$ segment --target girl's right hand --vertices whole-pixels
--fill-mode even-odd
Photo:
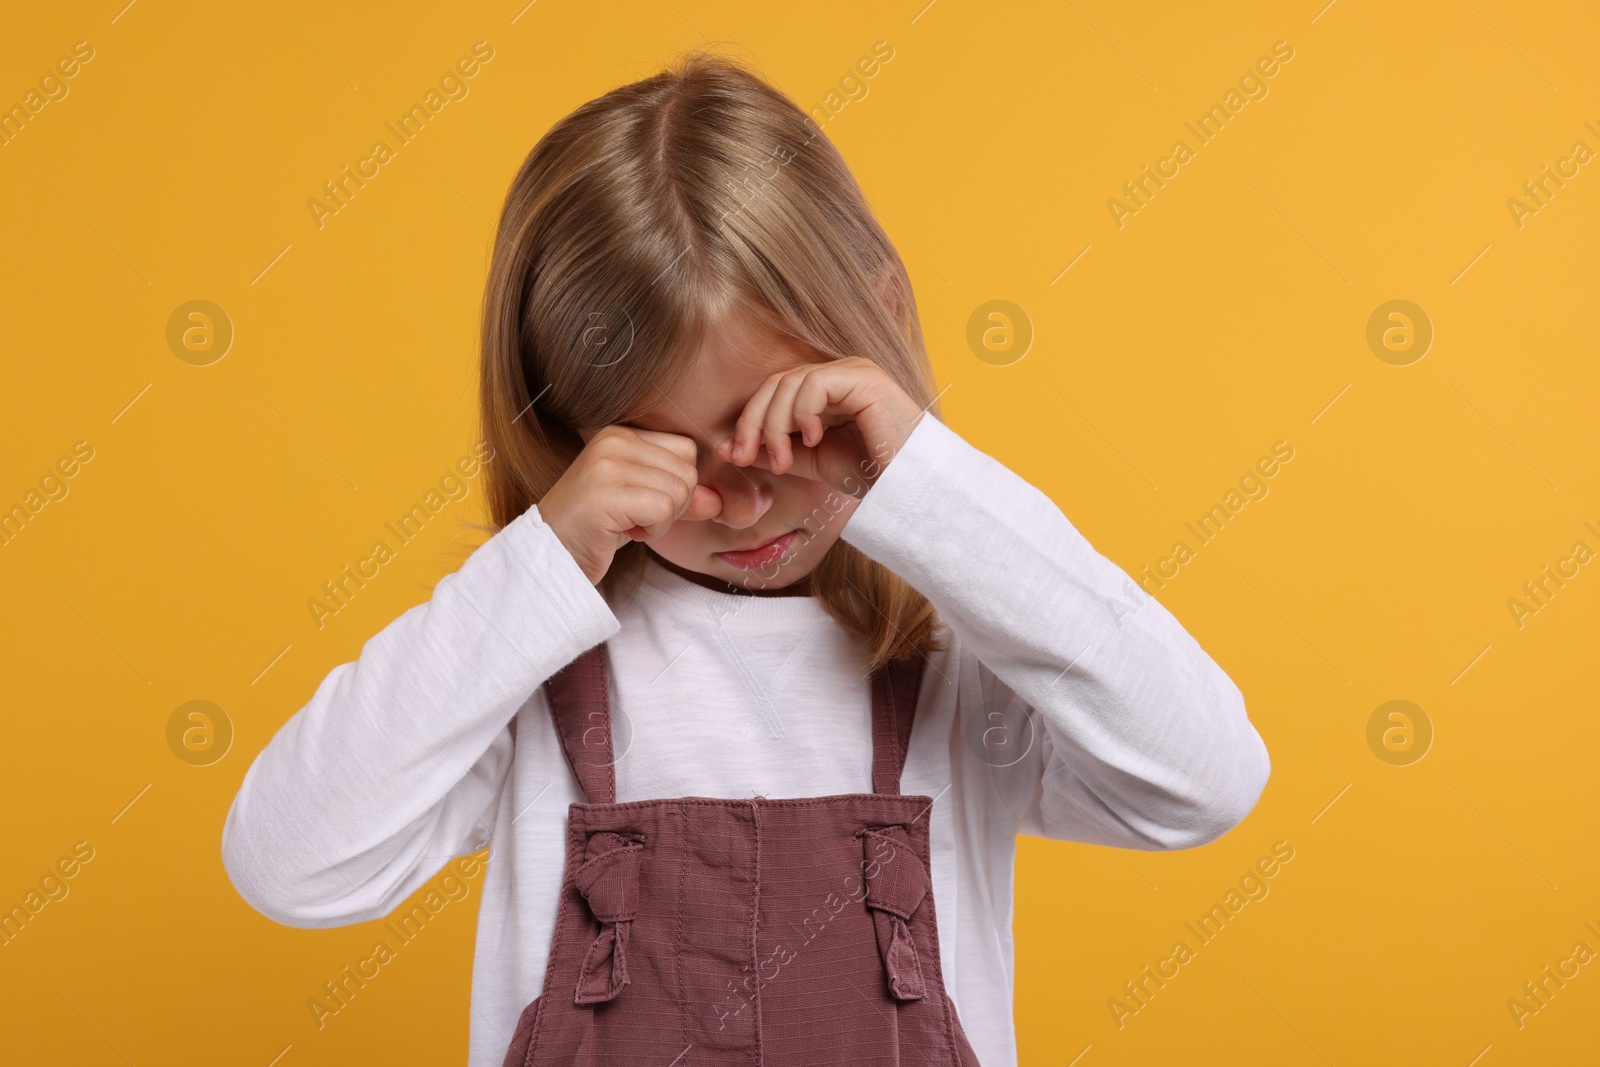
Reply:
[[[663,535],[678,519],[699,520],[714,518],[722,508],[719,494],[698,482],[697,444],[688,436],[611,424],[588,437],[583,450],[537,505],[541,518],[549,525],[593,584],[598,584],[607,572],[615,552],[630,540],[646,540]]]

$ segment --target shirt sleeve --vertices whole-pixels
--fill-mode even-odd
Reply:
[[[984,709],[1021,708],[1011,727],[1032,729],[1036,753],[1006,768],[1020,834],[1152,850],[1194,847],[1219,837],[1251,812],[1270,774],[1270,756],[1247,714],[1240,690],[1169,611],[1090,545],[1051,499],[999,462],[974,447],[927,412],[847,520],[842,538],[889,568],[929,599],[947,627],[979,661]],[[961,710],[958,722],[986,711]]]
[[[291,926],[322,927],[365,921],[388,914],[452,858],[482,847],[512,760],[511,719],[547,677],[621,629],[608,604],[533,506],[474,551],[460,570],[438,581],[430,600],[411,608],[366,642],[357,660],[333,668],[306,704],[278,730],[247,771],[222,828],[223,865],[242,897],[264,915]]]

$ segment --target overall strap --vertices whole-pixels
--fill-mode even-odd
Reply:
[[[565,756],[588,803],[615,803],[616,790],[605,645],[601,643],[582,654],[545,681],[546,696]],[[920,655],[881,667],[871,678],[871,705],[873,756],[873,789],[876,794],[898,795],[926,658]]]
[[[548,702],[564,754],[588,803],[614,803],[616,794],[605,647],[603,643],[586,651],[553,675],[544,683]]]
[[[873,789],[876,794],[896,795],[900,794],[900,778],[906,758],[922,678],[926,665],[926,655],[918,654],[912,658],[893,661],[872,676]]]

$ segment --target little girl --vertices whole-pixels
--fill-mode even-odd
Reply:
[[[331,673],[250,766],[223,828],[223,861],[240,894],[266,916],[297,927],[325,927],[383,918],[456,858],[487,848],[471,1000],[470,1065],[709,1065],[713,1063],[1012,1066],[1016,1059],[1012,1014],[1012,875],[1017,834],[1149,850],[1189,848],[1218,838],[1251,811],[1269,775],[1269,759],[1235,685],[1168,612],[1090,545],[1049,498],[942,423],[908,275],[835,147],[791,100],[739,64],[696,52],[672,69],[585,103],[535,145],[507,194],[487,284],[482,349],[483,476],[497,532],[455,572]]]

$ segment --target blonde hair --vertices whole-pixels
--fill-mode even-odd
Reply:
[[[804,111],[741,62],[696,49],[656,75],[612,90],[560,119],[532,148],[508,190],[493,248],[482,321],[480,397],[482,431],[496,458],[483,469],[494,527],[514,521],[551,488],[584,447],[576,428],[596,428],[636,417],[672,390],[692,366],[708,329],[731,314],[747,315],[832,357],[861,356],[874,361],[911,397],[937,415],[934,381],[907,272],[836,148]],[[811,575],[811,589],[834,619],[864,642],[869,670],[942,645],[929,601],[886,568],[839,539]],[[600,586],[607,592],[638,577],[646,558],[642,543],[621,547]]]

